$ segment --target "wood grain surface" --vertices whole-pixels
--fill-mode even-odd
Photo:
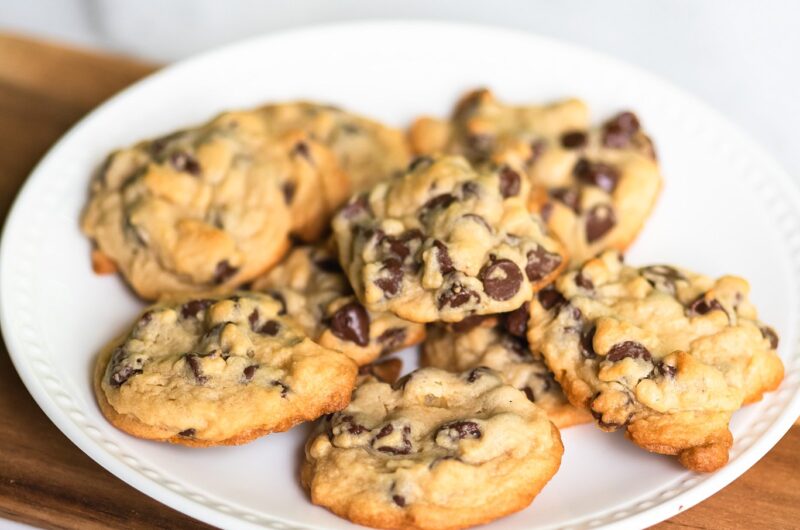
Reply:
[[[203,524],[181,514],[143,495],[110,474],[81,452],[51,423],[29,395],[12,366],[4,344],[0,344],[0,516],[47,528],[208,528]],[[0,35],[0,220],[4,220],[15,194],[34,165],[59,136],[100,102],[139,78],[153,71],[154,67],[122,58],[96,54],[9,35]],[[657,526],[662,529],[773,528],[797,528],[800,524],[800,426],[795,426],[759,463],[729,486],[699,505],[683,512]]]

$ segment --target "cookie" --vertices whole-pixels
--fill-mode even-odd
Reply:
[[[286,312],[300,324],[311,339],[328,348],[342,352],[360,365],[371,362],[382,354],[396,351],[421,342],[425,335],[424,325],[404,320],[389,312],[379,312],[367,311],[358,301],[337,261],[335,253],[325,245],[295,247],[281,264],[254,282],[251,289],[258,291],[265,291],[278,298],[285,304]]]
[[[307,443],[300,479],[314,502],[355,523],[374,527],[396,529],[458,529],[487,522],[525,508],[558,470],[563,450],[559,434],[542,410],[528,400],[522,392],[504,383],[500,375],[488,369],[478,369],[456,374],[433,368],[424,368],[405,376],[392,386],[369,378],[356,389],[352,402],[347,408],[322,420]]]
[[[272,135],[279,135],[293,131],[303,131],[332,150],[341,168],[347,175],[352,186],[353,191],[357,192],[371,188],[375,184],[403,171],[410,161],[410,152],[405,134],[399,130],[333,106],[301,101],[262,106],[258,112]]]
[[[591,421],[591,415],[571,405],[539,354],[529,348],[525,334],[528,315],[526,305],[516,311],[498,318],[489,317],[468,330],[453,330],[451,326],[435,325],[430,327],[422,349],[421,364],[458,372],[480,367],[493,369],[503,376],[505,382],[524,392],[529,399],[546,412],[549,418],[557,427],[562,428]]]
[[[598,127],[590,128],[587,107],[582,101],[571,99],[547,105],[514,106],[500,103],[489,90],[478,90],[466,95],[457,106],[450,122],[421,118],[411,127],[410,138],[415,151],[423,153],[441,152],[462,154],[474,162],[490,160],[497,164],[508,163],[524,168],[531,184],[529,208],[543,217],[552,231],[564,243],[574,266],[608,248],[624,251],[634,240],[652,211],[663,183],[651,139],[643,132],[636,114],[623,111]]]
[[[148,308],[133,325],[131,330],[108,346],[97,360],[94,378],[95,393],[102,412],[113,425],[133,436],[191,446],[205,446],[242,444],[269,433],[288,430],[294,425],[343,408],[348,404],[356,378],[357,366],[343,354],[323,347],[310,340],[299,325],[283,315],[283,306],[280,301],[266,295],[242,292],[223,298],[206,298],[159,304]]]
[[[531,298],[534,292],[550,282],[566,264],[566,256],[560,243],[549,235],[540,219],[528,213],[524,203],[525,181],[516,170],[509,166],[474,168],[462,157],[419,158],[402,177],[379,183],[370,192],[357,195],[334,217],[333,228],[339,251],[339,256],[356,294],[365,306],[372,311],[390,311],[404,319],[416,322],[459,321],[471,315],[512,311]]]
[[[619,253],[608,250],[579,269],[562,275],[551,289],[542,290],[531,304],[528,337],[532,350],[540,351],[572,404],[590,411],[603,431],[625,429],[628,439],[651,452],[677,456],[683,465],[691,470],[709,472],[725,465],[733,438],[728,426],[732,414],[744,404],[759,400],[764,392],[774,390],[783,378],[783,365],[777,354],[778,334],[758,320],[756,310],[748,299],[749,286],[744,279],[727,275],[716,280],[675,267],[663,265],[636,268],[623,264]]]
[[[295,136],[268,140],[259,119],[240,113],[223,115],[204,125],[124,149],[111,155],[92,182],[90,199],[82,219],[82,229],[94,242],[93,263],[97,272],[119,270],[130,285],[142,298],[155,299],[163,295],[214,291],[227,292],[259,275],[279,260],[288,249],[290,230],[309,235],[324,228],[334,207],[318,200],[325,188],[339,189],[343,175],[336,169],[322,170],[324,157],[309,139]],[[304,204],[291,205],[293,196],[300,200]]]

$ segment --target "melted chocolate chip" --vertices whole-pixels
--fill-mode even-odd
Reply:
[[[295,194],[296,190],[296,186],[294,182],[285,182],[281,188],[284,198],[286,204],[289,205],[291,204]]]
[[[629,145],[633,136],[640,130],[640,126],[637,116],[631,112],[622,112],[605,123],[603,127],[602,136],[602,141],[604,146],[612,148],[623,148]]]
[[[648,349],[640,343],[633,341],[626,341],[616,344],[609,350],[606,356],[606,359],[612,362],[617,362],[627,358],[640,359],[648,361],[652,359],[651,355]]]
[[[406,339],[406,329],[397,327],[393,328],[388,328],[378,336],[376,340],[382,347],[382,353],[390,352],[403,345]]]
[[[288,393],[290,389],[289,386],[282,382],[277,380],[273,380],[272,382],[271,380],[271,385],[280,388],[280,394],[282,398],[286,398]]]
[[[562,134],[561,139],[561,144],[564,148],[569,149],[575,149],[584,147],[587,143],[588,138],[584,131],[571,131],[566,133]]]
[[[383,265],[381,270],[385,272],[385,276],[377,279],[374,282],[384,293],[388,297],[396,295],[399,291],[403,276],[402,265],[400,261],[394,258],[390,258],[383,261]]]
[[[471,181],[466,181],[461,184],[461,193],[463,197],[478,196],[480,189],[479,185],[475,182]]]
[[[595,334],[596,330],[597,329],[593,326],[581,334],[580,341],[580,347],[583,357],[589,359],[593,359],[597,357],[596,352],[594,348],[593,341]]]
[[[381,439],[384,438],[394,432],[394,428],[392,424],[386,424],[372,440],[372,444],[375,449],[379,451],[394,455],[405,455],[410,453],[412,446],[411,441],[407,438],[411,431],[409,426],[404,426],[402,429],[402,445],[398,446],[379,445],[375,447],[376,443]]]
[[[582,271],[577,274],[575,278],[575,282],[577,286],[587,290],[593,290],[594,286],[593,282],[587,277],[583,275]]]
[[[366,427],[362,425],[355,422],[354,417],[350,415],[346,415],[341,418],[341,422],[347,424],[346,431],[350,434],[358,436],[359,435],[369,431]]]
[[[532,388],[531,388],[527,386],[522,389],[524,393],[529,401],[534,402],[536,401],[534,392],[533,392]]]
[[[365,308],[357,302],[350,302],[337,310],[332,316],[330,320],[330,327],[333,334],[343,340],[355,343],[359,346],[363,347],[369,345],[369,335],[370,321],[369,316]]]
[[[451,328],[453,332],[460,333],[464,333],[473,329],[482,323],[489,316],[485,315],[470,315],[458,322],[451,324]]]
[[[400,378],[391,385],[393,390],[400,390],[405,388],[408,383],[413,377],[413,371]]]
[[[319,269],[325,272],[330,273],[341,273],[342,271],[341,267],[339,263],[335,258],[331,257],[326,257],[314,261],[314,265]]]
[[[573,170],[574,176],[585,183],[599,187],[608,193],[612,193],[616,187],[617,183],[619,179],[619,175],[616,169],[606,164],[598,162],[591,162],[582,157],[576,164]]]
[[[113,355],[110,363],[111,367],[109,381],[110,385],[115,388],[118,388],[133,376],[142,373],[142,369],[134,367],[126,358],[126,351],[122,348],[117,348]]]
[[[455,267],[454,267],[446,245],[438,240],[434,240],[433,245],[435,248],[435,254],[440,271],[443,276],[451,273],[455,271]]]
[[[448,207],[452,204],[457,200],[455,196],[449,193],[445,193],[434,197],[430,199],[423,205],[422,210],[423,214],[435,209],[440,208],[444,209]]]
[[[645,267],[639,269],[640,274],[655,288],[668,294],[675,295],[677,291],[676,286],[676,281],[687,281],[686,277],[675,268],[665,265],[654,265]]]
[[[626,419],[623,423],[609,422],[605,422],[603,419],[603,414],[592,409],[590,409],[591,414],[601,428],[608,431],[614,431],[620,428],[627,426],[630,421],[632,417],[632,413],[628,415]]]
[[[654,364],[654,373],[662,377],[675,378],[677,371],[677,367],[667,364],[662,361],[655,361]]]
[[[200,363],[200,356],[194,353],[190,353],[185,355],[185,359],[193,374],[195,379],[198,384],[204,384],[208,381],[208,377],[203,374],[202,367]]]
[[[478,439],[482,437],[482,431],[477,423],[470,421],[459,421],[442,426],[439,430],[439,432],[445,431],[449,437],[453,439],[464,439],[468,438],[473,439]]]
[[[404,507],[406,505],[406,501],[404,497],[396,494],[392,496],[392,498],[393,502],[400,507]]]
[[[480,295],[476,292],[468,288],[459,282],[453,282],[450,286],[439,295],[437,299],[437,305],[439,309],[441,309],[447,306],[454,308],[460,307],[466,304],[471,300],[474,299],[477,304],[480,300]]]
[[[512,335],[516,337],[523,338],[526,336],[529,316],[529,303],[527,301],[517,309],[503,315],[502,324],[505,330]]]
[[[704,295],[701,295],[689,305],[689,310],[690,314],[697,315],[704,315],[713,310],[724,310],[721,304],[716,299],[706,300]]]
[[[773,328],[765,325],[761,325],[760,330],[763,337],[769,340],[770,348],[774,350],[778,348],[779,342],[779,337]]]
[[[300,141],[295,145],[291,151],[292,155],[300,156],[312,164],[314,163],[313,159],[311,156],[310,150],[307,143]]]
[[[469,372],[466,379],[468,383],[472,383],[479,379],[482,375],[491,371],[488,367],[481,366],[473,369]]]
[[[280,323],[274,320],[267,320],[262,326],[255,331],[261,334],[271,336],[275,336],[279,333],[280,329]]]
[[[287,307],[285,298],[282,293],[273,290],[267,292],[272,298],[279,302],[282,308],[278,311],[278,315],[285,315],[287,312]]]
[[[196,318],[199,313],[205,310],[213,304],[215,300],[205,299],[200,299],[196,300],[192,300],[182,304],[180,313],[182,318]]]
[[[146,312],[142,314],[137,323],[137,327],[140,328],[147,326],[152,320],[153,316],[153,312],[151,311],[146,311]]]
[[[170,163],[176,171],[186,172],[192,175],[196,176],[200,174],[201,170],[199,163],[192,155],[183,151],[178,151],[169,156]]]
[[[243,377],[244,381],[248,382],[251,381],[256,372],[259,367],[258,365],[251,365],[246,367],[243,371]]]
[[[603,204],[598,204],[591,208],[587,215],[586,222],[586,231],[587,241],[591,243],[601,238],[613,228],[616,224],[616,216],[611,206]]]
[[[560,305],[564,304],[566,300],[561,293],[552,286],[548,286],[538,292],[537,297],[539,302],[545,310],[549,310]]]
[[[499,190],[503,198],[513,197],[519,194],[521,186],[521,178],[518,172],[507,166],[503,166],[499,174]]]
[[[213,276],[214,283],[218,285],[223,283],[232,277],[237,273],[239,269],[230,265],[230,263],[226,260],[221,260],[217,265],[214,272],[214,278]]]
[[[518,266],[510,260],[506,259],[492,260],[484,266],[479,273],[478,277],[482,282],[486,293],[492,298],[496,300],[508,300],[518,293],[523,281],[523,276]]]
[[[576,188],[568,187],[563,187],[561,188],[555,188],[548,190],[548,195],[555,200],[559,201],[576,213],[580,213],[580,192]]]
[[[536,249],[528,252],[526,256],[527,262],[525,269],[528,279],[532,282],[537,282],[542,280],[559,267],[562,262],[562,257],[558,254],[548,251],[539,244]]]
[[[196,429],[192,428],[189,428],[178,433],[178,436],[189,438],[193,438],[196,434]]]

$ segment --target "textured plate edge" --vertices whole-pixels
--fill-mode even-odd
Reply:
[[[516,30],[478,24],[425,21],[368,21],[350,23],[328,24],[284,31],[256,37],[222,47],[182,61],[157,72],[132,85],[103,103],[62,136],[36,167],[17,196],[9,212],[0,245],[0,320],[11,359],[29,391],[51,420],[83,451],[118,477],[150,496],[156,496],[149,491],[154,487],[159,490],[159,500],[185,513],[217,525],[232,524],[254,526],[253,522],[233,516],[172,491],[166,485],[155,482],[115,457],[106,447],[98,453],[98,441],[79,428],[44,386],[35,371],[29,356],[12,353],[25,351],[11,327],[11,318],[6,311],[11,305],[8,272],[9,236],[19,215],[19,206],[33,187],[32,183],[48,160],[57,156],[70,137],[87,126],[94,116],[125,99],[128,93],[158,82],[165,77],[180,74],[181,70],[220,56],[235,54],[238,50],[289,36],[301,38],[304,33],[357,30],[366,27],[405,31],[423,28],[475,32],[480,32],[487,36],[509,34],[598,60],[629,72],[655,85],[691,106],[700,109],[736,143],[746,145],[752,160],[783,181],[779,191],[794,196],[788,203],[800,204],[797,183],[748,135],[703,102],[668,82],[638,67],[598,52],[558,40]],[[598,514],[566,522],[567,527],[599,527],[605,524],[632,528],[649,525],[680,512],[673,507],[680,502],[684,511],[727,485],[758,461],[790,428],[800,412],[800,392],[796,391],[770,425],[727,467],[710,476],[691,476],[680,483],[690,482],[683,492],[654,506],[637,510],[636,506],[646,504],[645,499]],[[280,519],[259,519],[270,527],[283,529],[315,527],[302,526]],[[799,362],[796,342],[787,364],[787,371]],[[631,512],[624,518],[612,521],[608,520],[621,511]],[[225,505],[212,499],[207,500],[219,505]],[[136,471],[137,475],[131,477],[130,470]]]

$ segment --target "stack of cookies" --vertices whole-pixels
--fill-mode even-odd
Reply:
[[[783,376],[776,331],[758,320],[746,280],[728,275],[715,280],[671,265],[629,266],[620,254],[637,238],[658,197],[662,182],[653,144],[631,111],[592,126],[586,104],[574,99],[543,105],[515,106],[500,102],[486,89],[464,95],[449,119],[417,118],[407,133],[330,106],[301,102],[226,113],[202,125],[112,153],[93,180],[81,227],[93,243],[92,264],[98,273],[118,272],[141,299],[156,301],[98,356],[93,384],[100,408],[111,423],[133,436],[191,446],[234,445],[308,421],[318,421],[306,445],[300,480],[314,502],[355,523],[384,528],[455,529],[484,523],[526,507],[559,469],[563,451],[559,429],[591,421],[604,431],[624,430],[631,442],[649,451],[674,456],[688,469],[710,473],[726,464],[733,440],[728,426],[733,412],[778,386]],[[399,360],[381,356],[422,343],[421,368],[401,377]]]

